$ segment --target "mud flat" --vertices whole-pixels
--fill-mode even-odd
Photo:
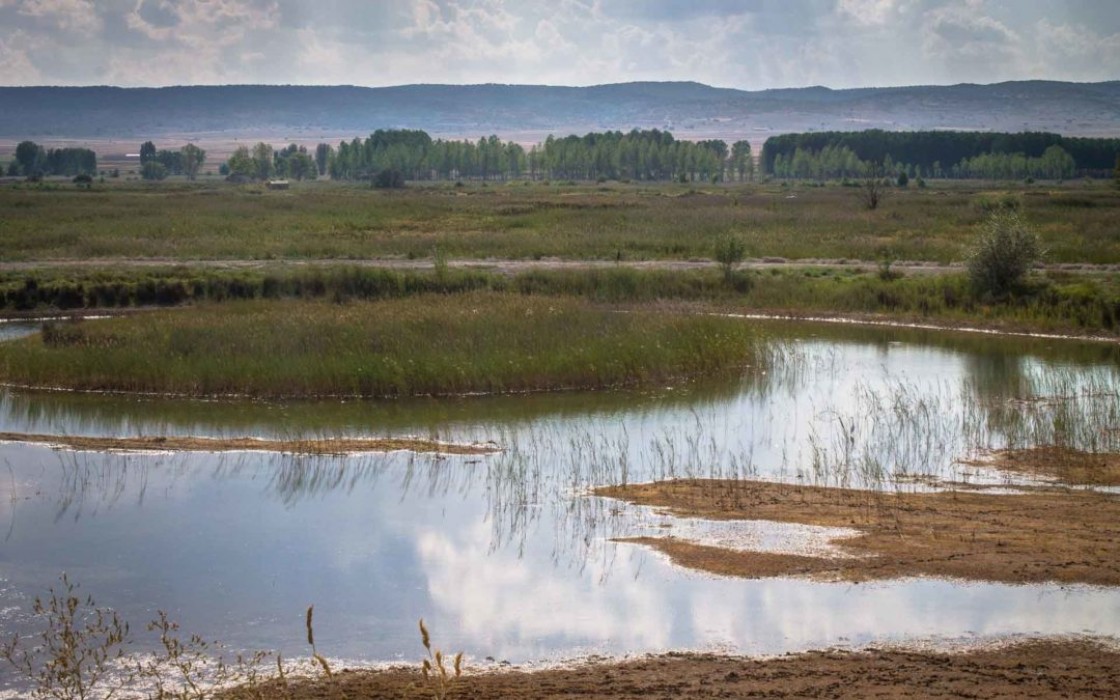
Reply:
[[[1046,446],[1027,449],[995,451],[976,461],[968,463],[1023,475],[1044,477],[1068,485],[1120,486],[1120,454],[1107,453],[1097,454],[1084,452],[1062,447]]]
[[[499,450],[495,444],[459,444],[409,438],[333,438],[294,440],[275,440],[247,437],[227,438],[177,437],[93,437],[15,433],[0,433],[0,442],[18,442],[47,445],[52,447],[82,451],[179,451],[206,452],[261,451],[295,454],[344,454],[370,452],[404,451],[467,455],[489,454]]]
[[[447,697],[485,699],[594,698],[605,699],[646,698],[776,697],[781,698],[1026,698],[1113,698],[1120,683],[1120,652],[1097,641],[1085,639],[1035,640],[956,653],[898,649],[873,649],[861,651],[825,650],[764,659],[695,654],[672,654],[613,663],[592,663],[566,668],[533,671],[511,670],[464,675]],[[338,673],[335,684],[327,680],[292,682],[288,695],[276,687],[277,696],[303,700],[326,698],[433,698],[433,693],[416,668]],[[250,695],[233,693],[231,699]]]
[[[858,535],[832,541],[843,556],[807,556],[768,552],[736,551],[668,537],[639,537],[622,540],[655,548],[680,566],[720,575],[750,578],[805,576],[823,580],[866,581],[919,576],[1008,583],[1054,583],[1120,586],[1120,495],[1081,489],[1034,488],[1012,493],[945,491],[929,493],[881,492],[748,481],[694,479],[598,488],[595,494],[665,510],[675,516],[720,520],[760,520],[855,529]]]

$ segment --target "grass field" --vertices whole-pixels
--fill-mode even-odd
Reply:
[[[419,185],[399,191],[374,191],[365,186],[328,182],[296,183],[290,191],[272,192],[255,185],[234,187],[225,183],[145,183],[110,181],[86,192],[66,183],[0,186],[0,262],[51,259],[123,258],[208,259],[360,259],[380,257],[431,257],[437,249],[450,258],[710,259],[717,238],[733,232],[746,238],[748,257],[962,261],[979,226],[994,206],[1015,205],[1040,235],[1051,263],[1120,263],[1120,194],[1106,183],[1016,184],[939,183],[928,188],[895,189],[877,212],[862,209],[856,189],[835,184],[820,187],[798,184],[647,185],[619,183],[573,185],[522,182]]]
[[[0,378],[17,384],[95,390],[169,393],[204,396],[234,394],[268,397],[341,395],[366,397],[632,386],[740,369],[759,358],[758,346],[748,322],[720,318],[645,312],[621,313],[580,300],[477,293],[435,298],[427,296],[371,303],[283,302],[239,302],[109,320],[48,325],[40,335],[0,345]]]

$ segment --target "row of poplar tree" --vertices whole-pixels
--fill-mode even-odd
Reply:
[[[365,139],[355,138],[337,145],[319,144],[313,152],[294,144],[277,151],[267,144],[238,148],[222,168],[223,174],[254,179],[285,177],[300,179],[328,174],[336,180],[374,180],[386,171],[410,180],[462,179],[505,180],[510,178],[593,180],[601,179],[676,180],[751,179],[755,164],[746,140],[730,145],[718,140],[694,142],[677,140],[668,132],[658,130],[596,133],[562,138],[551,137],[527,150],[519,144],[490,136],[477,141],[433,139],[422,130],[378,130]]]

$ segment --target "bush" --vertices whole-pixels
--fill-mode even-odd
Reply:
[[[405,180],[403,175],[400,171],[391,169],[383,169],[374,176],[372,185],[376,188],[395,189],[405,187]]]
[[[745,244],[739,236],[729,234],[718,240],[714,252],[714,258],[720,265],[723,271],[725,281],[730,284],[733,280],[734,267],[744,259],[746,248]]]
[[[1017,287],[1030,269],[1044,254],[1037,235],[1022,220],[1015,210],[994,211],[985,223],[981,234],[968,260],[969,275],[973,288],[978,294],[996,297],[1005,296]]]

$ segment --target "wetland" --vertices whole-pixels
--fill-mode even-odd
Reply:
[[[0,285],[0,444],[0,632],[28,640],[45,621],[35,602],[64,575],[133,627],[126,659],[161,658],[160,629],[219,641],[224,654],[267,652],[291,665],[287,689],[268,672],[220,679],[242,697],[431,697],[418,671],[421,617],[444,650],[463,651],[466,674],[450,696],[710,696],[712,692],[842,696],[947,694],[1107,696],[1114,686],[1120,618],[1116,540],[1120,408],[1115,193],[1079,182],[1037,187],[955,184],[898,192],[883,212],[858,212],[844,188],[767,183],[704,186],[477,184],[377,193],[338,183],[297,184],[290,193],[204,183],[152,187],[123,183],[77,194],[50,185],[0,188],[6,214]],[[973,289],[962,260],[993,204],[1013,203],[1053,255],[1000,295]],[[749,257],[721,269],[707,258],[727,236],[738,237]],[[26,675],[0,675],[0,697],[20,697],[32,687]],[[145,698],[135,674],[118,667],[103,681]]]

